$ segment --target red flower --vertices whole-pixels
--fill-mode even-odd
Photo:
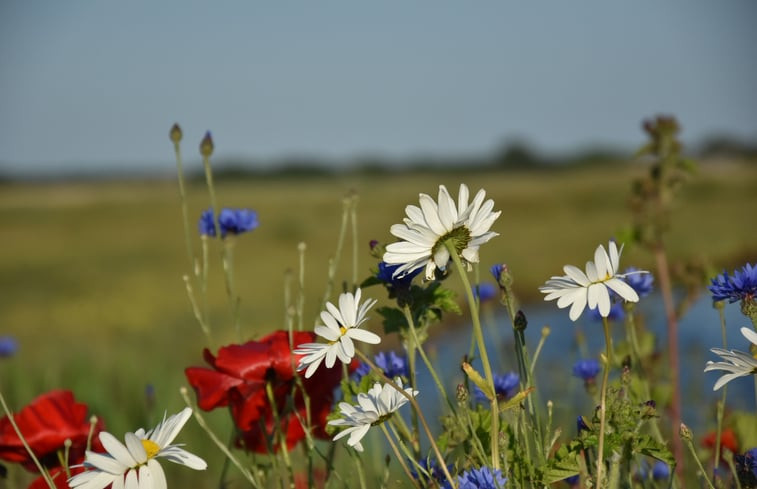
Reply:
[[[60,466],[58,452],[64,450],[64,442],[70,439],[69,458],[69,466],[83,461],[91,426],[87,414],[88,408],[86,404],[75,402],[73,395],[70,391],[54,390],[38,397],[14,416],[14,420],[29,446],[44,467],[51,468]],[[37,468],[16,433],[7,416],[0,419],[0,459],[21,464],[29,471],[38,472]],[[104,427],[102,420],[97,420],[92,441],[94,451],[103,451],[97,435]]]
[[[321,369],[308,380],[295,370],[301,356],[291,353],[289,334],[285,331],[279,330],[257,341],[250,341],[242,345],[231,345],[221,348],[215,357],[205,348],[203,357],[212,368],[190,367],[185,370],[189,383],[196,391],[199,407],[206,411],[229,405],[234,422],[241,432],[239,443],[249,450],[264,453],[269,451],[267,439],[274,433],[275,418],[266,391],[266,384],[270,383],[276,411],[280,424],[279,429],[286,434],[287,445],[290,450],[305,437],[304,428],[298,419],[297,414],[304,420],[306,415],[305,403],[301,390],[296,386],[299,377],[310,401],[311,422],[314,437],[328,438],[324,430],[333,401],[333,390],[341,381],[341,368]],[[314,342],[316,337],[313,332],[293,332],[292,343],[294,347],[303,343]],[[277,451],[279,443],[274,443],[273,449]],[[350,371],[357,367],[355,362],[350,367]]]
[[[65,470],[61,467],[56,467],[49,471],[53,481],[57,489],[70,489],[67,480],[68,480],[68,476]],[[27,489],[49,489],[49,487],[43,476],[39,476],[31,482]],[[81,466],[73,467],[69,468],[71,476],[72,476],[85,471],[85,467]]]
[[[721,431],[721,451],[725,448],[735,454],[739,454],[739,446],[737,438],[733,430],[729,428],[727,428]],[[707,434],[702,440],[702,444],[704,447],[713,449],[715,448],[716,432],[712,431]]]

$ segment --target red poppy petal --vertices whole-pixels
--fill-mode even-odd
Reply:
[[[185,374],[191,386],[195,389],[198,400],[198,406],[202,409],[208,411],[228,404],[228,397],[229,391],[243,383],[241,379],[230,376],[220,372],[202,367],[189,367],[185,369]]]

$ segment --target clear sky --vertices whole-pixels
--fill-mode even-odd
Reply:
[[[0,168],[33,172],[125,166],[171,172],[173,168],[168,129],[177,120],[186,132],[185,154],[191,158],[205,130],[212,130],[219,157],[271,158],[300,153],[344,160],[355,155],[378,154],[397,158],[425,153],[444,154],[491,152],[508,139],[521,138],[546,151],[559,151],[597,143],[636,147],[644,139],[638,126],[643,118],[660,113],[674,113],[684,125],[683,139],[692,143],[713,132],[757,141],[757,3],[751,0],[709,1],[690,0],[578,1],[355,1],[113,1],[3,0],[0,4]]]

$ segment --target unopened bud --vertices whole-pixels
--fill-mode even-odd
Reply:
[[[171,127],[170,134],[170,138],[174,143],[178,143],[181,141],[183,134],[181,129],[177,122]]]
[[[514,318],[514,329],[518,331],[525,331],[527,327],[528,322],[526,317],[522,310],[518,310]]]
[[[207,131],[200,145],[200,154],[204,157],[209,157],[212,155],[214,148],[212,137],[210,131]]]
[[[469,392],[462,383],[457,385],[456,393],[456,397],[459,403],[464,403],[467,401],[469,397]]]
[[[690,429],[683,423],[680,424],[679,434],[681,438],[688,441],[692,441],[693,439],[693,435]]]

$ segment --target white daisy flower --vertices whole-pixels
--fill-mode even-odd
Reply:
[[[203,470],[207,468],[206,462],[200,458],[171,443],[192,414],[192,410],[188,407],[179,413],[163,420],[152,430],[146,433],[143,429],[125,435],[125,445],[108,432],[101,432],[99,438],[107,453],[103,454],[87,451],[84,466],[91,469],[70,478],[67,482],[72,489],[103,489],[112,483],[112,489],[165,489],[167,485],[163,470],[156,458],[161,457],[175,463],[181,464],[196,470]]]
[[[543,299],[547,301],[557,299],[557,307],[562,308],[571,306],[569,316],[571,320],[576,321],[588,303],[590,309],[598,308],[601,317],[607,317],[611,311],[610,289],[624,300],[630,302],[639,302],[639,297],[636,291],[622,279],[628,274],[618,274],[619,260],[622,250],[622,245],[619,251],[617,245],[612,241],[608,244],[609,254],[602,245],[597,246],[594,256],[594,261],[587,261],[585,273],[575,266],[567,265],[563,268],[566,276],[554,276],[538,289],[547,295]],[[634,273],[649,273],[645,271],[635,271]]]
[[[402,406],[407,403],[408,399],[388,383],[383,385],[377,383],[366,393],[359,393],[357,397],[358,404],[354,405],[344,402],[338,404],[343,418],[329,421],[329,425],[349,427],[335,435],[334,441],[349,435],[347,444],[359,451],[364,451],[360,441],[372,426],[383,422]],[[410,387],[402,389],[412,397],[416,397],[419,392]],[[403,383],[399,377],[395,381],[401,389]]]
[[[483,202],[486,194],[483,189],[479,190],[472,202],[468,203],[469,194],[468,187],[461,183],[457,203],[453,201],[444,185],[439,185],[438,204],[427,194],[419,194],[420,207],[409,205],[405,209],[407,217],[403,220],[405,224],[394,224],[390,230],[391,234],[403,240],[388,245],[382,260],[388,264],[400,265],[393,274],[400,277],[425,266],[425,277],[428,281],[433,278],[435,269],[445,270],[450,259],[450,254],[444,243],[450,239],[457,253],[468,265],[479,262],[479,246],[499,234],[489,230],[502,211],[492,212],[494,202],[490,199]]]
[[[712,348],[710,351],[720,356],[726,362],[716,362],[708,361],[704,370],[704,372],[719,370],[730,372],[721,376],[714,385],[713,390],[717,390],[732,380],[740,377],[757,374],[757,360],[751,354],[742,352],[737,350],[727,350],[719,348]],[[753,345],[757,346],[757,333],[743,326],[740,330],[743,336],[749,340]]]
[[[351,362],[355,354],[353,339],[374,345],[380,343],[380,336],[360,328],[361,324],[367,320],[366,313],[377,301],[371,298],[360,304],[361,290],[357,289],[354,295],[348,292],[340,295],[338,308],[330,302],[326,304],[327,311],[322,311],[320,315],[323,325],[316,325],[314,332],[325,339],[328,343],[308,343],[300,344],[293,352],[299,355],[305,355],[300,359],[297,370],[300,371],[306,368],[305,377],[310,378],[324,359],[327,368],[333,367],[337,358],[342,362],[347,364]]]

